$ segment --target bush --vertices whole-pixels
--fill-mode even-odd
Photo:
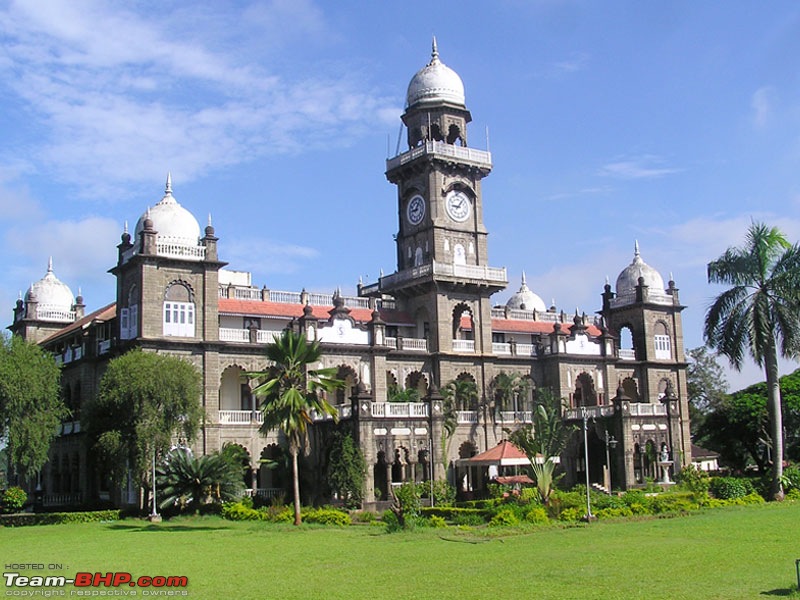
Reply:
[[[515,513],[511,508],[506,508],[497,512],[492,518],[489,523],[489,526],[495,527],[500,526],[514,526],[519,525],[519,519]]]
[[[433,502],[434,506],[454,506],[456,498],[456,489],[445,480],[437,480],[433,482]],[[430,482],[417,485],[420,489],[422,498],[430,498],[431,494],[431,487]]]
[[[303,522],[314,523],[325,525],[350,526],[351,522],[349,514],[339,510],[330,508],[312,508],[304,511],[302,515]]]
[[[732,477],[716,477],[711,479],[709,490],[715,498],[727,500],[742,497],[755,492],[752,482],[748,479]]]
[[[457,526],[466,526],[471,527],[484,525],[487,522],[482,514],[476,512],[474,513],[463,513],[452,516],[452,523]]]
[[[576,522],[580,520],[583,515],[583,513],[579,508],[569,507],[562,510],[559,516],[559,520],[567,522]]]
[[[710,480],[709,476],[705,472],[698,469],[693,465],[690,464],[680,470],[676,477],[676,481],[681,489],[692,492],[698,495],[702,495],[707,494],[709,490]]]
[[[269,520],[269,516],[265,511],[246,506],[241,502],[227,503],[223,505],[221,514],[223,518],[234,521],[265,521]]]
[[[430,527],[437,528],[446,528],[448,525],[444,518],[436,515],[432,515],[427,519],[425,520],[425,524]]]
[[[627,506],[621,506],[623,507],[613,508],[611,507],[599,509],[595,514],[598,519],[602,519],[624,517],[629,517],[634,514],[631,508]]]
[[[376,521],[377,517],[376,513],[369,511],[360,511],[352,514],[351,517],[352,522],[357,523],[372,523]]]
[[[794,489],[800,490],[800,466],[796,465],[792,465],[784,469],[782,483],[786,492],[788,492]]]
[[[678,492],[674,493],[662,493],[652,499],[652,510],[654,514],[686,513],[692,511],[697,510],[701,507],[696,501],[693,494],[688,492]]]
[[[75,523],[106,522],[121,520],[121,511],[117,510],[105,510],[103,511],[80,512],[40,513],[23,513],[0,516],[0,524],[11,527],[35,525],[45,525]]]
[[[19,511],[23,508],[27,501],[28,497],[25,491],[18,487],[11,487],[4,491],[0,500],[0,506],[4,513],[14,513]]]
[[[541,503],[541,496],[537,488],[533,487],[523,487],[520,492],[519,498],[521,502],[532,503]]]
[[[423,507],[420,513],[424,516],[438,516],[455,523],[462,517],[467,517],[472,522],[464,524],[481,524],[487,521],[490,513],[485,510],[470,508],[448,507],[442,507],[436,506],[434,507]],[[470,518],[477,515],[477,519]]]
[[[530,523],[539,524],[544,524],[550,522],[547,513],[544,507],[540,506],[534,506],[529,509],[525,515],[525,520]]]

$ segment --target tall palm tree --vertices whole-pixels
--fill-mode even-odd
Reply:
[[[254,395],[262,399],[261,410],[264,420],[259,432],[265,435],[271,431],[278,429],[283,432],[287,440],[292,462],[295,525],[301,524],[298,464],[298,452],[307,445],[308,426],[313,422],[312,412],[319,416],[328,415],[338,419],[337,409],[325,399],[324,392],[331,392],[344,385],[343,381],[335,378],[337,370],[333,368],[313,369],[308,367],[319,362],[322,353],[318,341],[309,342],[303,334],[287,330],[266,348],[266,355],[272,364],[266,371],[250,373],[249,376],[262,382],[253,390]]]
[[[779,501],[784,497],[781,481],[783,470],[783,434],[778,365],[778,357],[795,358],[800,350],[800,246],[790,244],[779,230],[754,221],[748,229],[744,246],[730,248],[716,260],[708,264],[708,283],[718,283],[732,286],[717,297],[706,313],[704,331],[706,343],[729,358],[733,367],[740,370],[745,355],[749,353],[758,365],[765,369],[773,460],[771,496]]]

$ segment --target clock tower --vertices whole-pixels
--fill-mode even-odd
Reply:
[[[419,337],[427,338],[429,350],[436,353],[458,353],[491,354],[491,307],[488,297],[507,286],[506,269],[489,267],[487,248],[487,232],[484,226],[481,181],[492,169],[490,152],[471,148],[467,145],[467,125],[471,120],[471,115],[465,104],[464,86],[458,74],[441,62],[434,37],[430,62],[414,75],[408,87],[406,109],[401,118],[407,129],[408,150],[387,160],[386,178],[398,188],[398,232],[396,236],[397,270],[361,292],[365,295],[391,294],[415,318]]]

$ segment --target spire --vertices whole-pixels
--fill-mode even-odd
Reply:
[[[208,226],[212,226],[212,215],[210,211],[208,214]]]
[[[521,282],[522,286],[526,286],[526,275],[524,269],[522,272],[522,277]]]
[[[128,226],[128,222],[126,219],[124,222],[124,229],[123,233],[127,234],[129,233]]]
[[[435,35],[432,38],[432,45],[431,64],[432,64],[439,61],[439,55],[437,43]]]
[[[49,273],[53,273],[53,260],[52,256],[50,256],[48,262],[47,272]]]
[[[171,172],[168,172],[166,183],[165,191],[165,195],[172,195],[172,191]]]
[[[635,240],[635,251],[634,256],[636,257],[640,257],[639,245],[638,240]]]

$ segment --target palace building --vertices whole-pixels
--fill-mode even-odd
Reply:
[[[642,260],[637,243],[631,263],[623,268],[614,284],[597,285],[600,301],[596,315],[572,314],[547,306],[522,277],[518,291],[503,305],[493,305],[492,296],[509,285],[506,269],[490,263],[481,181],[492,172],[492,154],[468,145],[469,112],[461,78],[441,61],[434,41],[431,60],[410,79],[403,116],[409,148],[386,162],[386,178],[397,190],[396,270],[370,285],[358,285],[357,296],[278,291],[254,285],[249,273],[226,268],[224,232],[205,227],[175,198],[169,176],[162,199],[139,217],[133,232],[122,232],[116,265],[108,265],[117,285],[115,301],[91,312],[55,274],[51,260],[45,275],[17,302],[9,330],[52,351],[63,366],[61,387],[74,419],[64,423],[40,478],[46,504],[57,507],[110,499],[122,504],[137,501],[135,490],[112,491],[86,449],[80,427],[80,407],[96,393],[106,361],[134,347],[177,355],[193,363],[202,374],[205,423],[191,450],[208,454],[229,443],[243,447],[252,461],[247,485],[264,497],[279,493],[286,481],[259,461],[280,456],[281,436],[259,434],[260,414],[245,373],[266,368],[265,346],[288,327],[322,343],[324,367],[334,367],[347,385],[329,400],[339,408],[340,425],[351,432],[368,462],[365,502],[386,499],[390,483],[446,477],[465,497],[486,487],[486,474],[467,459],[497,446],[510,430],[530,422],[536,395],[546,388],[563,399],[562,420],[580,426],[560,460],[568,482],[583,482],[587,471],[592,482],[625,489],[661,476],[664,468],[676,471],[692,460],[679,289]],[[456,406],[456,428],[450,437],[444,427],[443,389],[454,381],[474,382],[478,397]],[[309,465],[321,468],[325,434],[334,424],[321,419],[314,428]],[[510,375],[528,383],[511,394],[499,384]]]

